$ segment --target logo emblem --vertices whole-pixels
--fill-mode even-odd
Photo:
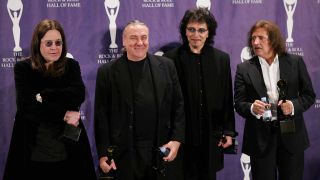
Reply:
[[[244,174],[244,176],[243,180],[250,180],[250,173],[251,169],[250,156],[249,156],[246,154],[242,153],[240,160],[242,169]]]
[[[245,47],[242,49],[240,57],[241,57],[241,61],[243,62],[252,58],[252,56],[251,56],[249,47],[245,46],[247,47]]]
[[[7,7],[8,13],[13,24],[12,29],[14,40],[15,46],[13,49],[14,52],[21,52],[22,50],[22,48],[20,46],[20,25],[19,25],[23,10],[23,5],[21,0],[8,0],[7,5]]]
[[[293,37],[292,39],[293,25],[293,16],[296,8],[297,2],[297,0],[283,0],[285,9],[287,16],[287,37],[286,42],[291,43],[289,42],[294,42]]]
[[[109,46],[109,48],[117,48],[118,46],[116,43],[116,35],[117,29],[116,20],[119,10],[120,5],[120,1],[118,0],[105,0],[104,4],[107,15],[109,19],[109,27],[111,42]]]
[[[197,8],[207,8],[209,11],[211,7],[211,0],[197,0],[196,5]]]

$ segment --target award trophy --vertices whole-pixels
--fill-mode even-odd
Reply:
[[[291,115],[284,115],[282,111],[280,106],[278,106],[277,114],[277,118],[280,124],[280,127],[281,133],[291,133],[295,132],[295,124],[293,119]],[[287,82],[284,80],[279,80],[277,83],[279,94],[279,100],[283,100],[282,101],[284,104],[286,102],[288,86],[287,87]]]
[[[100,168],[100,175],[99,180],[103,180],[108,179],[108,180],[112,179],[116,179],[115,176],[116,178],[115,174],[115,170],[113,169],[109,169],[111,170],[107,173],[102,172]],[[111,163],[111,162],[114,158],[115,154],[116,146],[109,146],[107,149],[107,154],[108,160],[106,162],[109,166]]]

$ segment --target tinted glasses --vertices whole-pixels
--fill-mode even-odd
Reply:
[[[61,40],[55,40],[57,41],[50,40],[47,40],[43,41],[43,42],[46,47],[51,47],[54,43],[55,45],[56,46],[62,46],[63,45],[63,41]]]
[[[187,30],[188,31],[192,33],[195,33],[196,31],[200,34],[202,34],[206,32],[208,30],[204,28],[200,28],[197,30],[196,28],[192,27],[188,27],[186,28]]]

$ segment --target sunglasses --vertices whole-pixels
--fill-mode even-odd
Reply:
[[[188,27],[186,28],[187,30],[188,31],[192,33],[195,33],[196,31],[201,34],[205,33],[207,30],[208,32],[208,30],[204,28],[200,28],[197,30],[196,28],[192,27]]]
[[[46,40],[45,42],[44,40],[44,45],[47,47],[51,47],[54,43],[55,45],[56,46],[62,46],[63,45],[63,41],[61,40],[55,40],[57,41],[50,40]]]

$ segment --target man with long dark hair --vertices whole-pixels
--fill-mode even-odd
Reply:
[[[211,46],[213,43],[213,38],[216,34],[217,23],[213,15],[205,8],[199,8],[186,11],[180,23],[180,34],[184,45],[166,53],[165,55],[173,60],[176,66],[185,102],[186,124],[186,138],[184,148],[184,168],[186,180],[208,180],[216,179],[216,172],[223,168],[223,149],[232,145],[232,137],[235,136],[235,123],[233,105],[232,82],[229,55],[226,53]]]
[[[293,55],[286,53],[285,44],[280,32],[279,27],[273,22],[266,20],[258,20],[251,28],[248,34],[247,42],[253,57],[249,60],[238,65],[235,78],[235,90],[234,88],[235,109],[240,115],[246,119],[243,140],[242,152],[250,156],[252,176],[254,180],[276,180],[277,178],[281,180],[303,180],[304,151],[309,145],[308,137],[304,121],[303,114],[315,101],[315,95],[309,75],[305,64],[301,56]],[[272,117],[270,121],[263,121],[263,113],[271,106],[272,112]],[[268,103],[261,101],[263,97],[273,103]],[[286,86],[283,93],[282,86]]]

